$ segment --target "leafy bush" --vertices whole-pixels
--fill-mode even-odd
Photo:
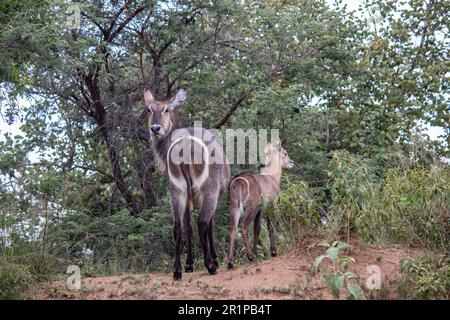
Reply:
[[[335,152],[329,164],[329,169],[328,174],[330,178],[328,187],[331,195],[331,204],[329,209],[328,218],[332,229],[339,231],[345,231],[347,234],[347,242],[349,237],[350,231],[354,230],[356,226],[356,222],[362,214],[365,203],[370,202],[377,190],[378,186],[375,182],[375,176],[367,161],[361,157],[349,153],[345,151]]]
[[[276,230],[277,240],[282,250],[286,251],[291,249],[300,240],[304,237],[312,234],[317,231],[316,228],[319,224],[320,220],[320,211],[319,209],[321,205],[319,196],[316,194],[316,190],[309,187],[307,183],[301,180],[293,180],[290,175],[285,175],[282,182],[282,191],[273,211],[274,219],[277,225]]]
[[[34,280],[32,276],[25,266],[21,265],[4,262],[0,263],[0,300],[13,299],[21,299],[21,293],[26,289],[32,284]]]
[[[450,246],[450,171],[448,167],[439,166],[428,168],[417,168],[409,170],[393,169],[389,170],[382,182],[382,187],[368,208],[364,208],[365,213],[360,222],[360,233],[369,235],[372,240],[378,239],[375,230],[386,229],[386,223],[389,227],[387,229],[389,238],[393,241],[399,241],[413,245],[426,246],[435,249],[447,250]]]
[[[73,263],[81,266],[81,270],[91,275],[96,274],[114,273],[138,271],[144,271],[148,269],[159,269],[164,263],[161,257],[168,257],[162,253],[169,253],[172,248],[172,229],[171,214],[154,214],[149,220],[133,217],[126,209],[111,215],[98,217],[87,214],[77,213],[69,214],[59,223],[54,226],[49,235],[49,246],[55,249],[64,262],[60,271],[64,272],[67,265]]]
[[[430,167],[404,168],[397,167],[389,169],[383,177],[377,177],[371,169],[370,162],[358,156],[343,152],[334,154],[329,167],[331,199],[329,217],[333,231],[344,232],[348,235],[352,230],[371,242],[384,243],[398,241],[412,245],[419,245],[446,250],[450,245],[450,188],[448,182],[450,178],[450,167],[445,164],[430,165]]]
[[[404,275],[399,284],[399,294],[402,299],[442,299],[446,300],[450,299],[450,260],[449,256],[439,255],[438,256],[426,257],[418,261],[408,259],[402,260],[401,264]]]

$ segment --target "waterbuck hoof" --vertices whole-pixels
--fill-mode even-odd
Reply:
[[[193,271],[193,265],[188,265],[186,266],[185,267],[185,272],[188,273],[192,273]]]
[[[182,272],[180,271],[174,271],[173,275],[173,279],[177,281],[180,280],[181,280],[182,276]]]
[[[254,261],[254,257],[249,255],[247,255],[247,259],[252,262]]]
[[[276,257],[277,255],[276,251],[271,251],[271,255],[272,257]]]
[[[233,269],[234,265],[233,262],[228,262],[227,265],[227,269],[229,270]]]
[[[211,264],[211,265],[207,267],[207,269],[210,275],[215,275],[217,272],[217,267],[213,264]]]

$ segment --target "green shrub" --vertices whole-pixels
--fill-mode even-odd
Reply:
[[[450,299],[450,260],[449,256],[439,255],[437,256],[425,257],[418,261],[408,259],[402,260],[401,264],[404,275],[399,284],[399,297],[405,299],[441,299],[446,300]]]
[[[4,262],[0,263],[0,300],[19,299],[21,298],[21,293],[25,290],[32,284],[34,279],[30,273],[25,266],[21,265]]]
[[[320,221],[320,205],[321,207],[320,197],[316,194],[316,190],[309,187],[307,183],[301,180],[295,180],[289,175],[285,175],[281,185],[282,191],[273,211],[274,219],[276,223],[276,236],[278,243],[284,251],[290,250],[296,243],[304,237],[312,234],[316,232]]]
[[[140,272],[159,269],[164,262],[159,259],[162,253],[169,252],[172,248],[172,219],[170,214],[155,214],[147,220],[132,216],[126,209],[107,216],[93,216],[89,214],[77,213],[69,214],[51,229],[49,235],[49,246],[57,251],[57,255],[62,258],[64,263],[60,265],[59,272],[64,272],[69,264],[75,264],[80,266],[82,271],[90,275],[127,272]]]
[[[347,235],[348,242],[350,232],[355,230],[357,221],[363,213],[363,207],[372,200],[374,195],[379,187],[376,183],[376,178],[367,161],[361,157],[349,153],[345,151],[335,152],[329,164],[328,174],[330,178],[328,185],[331,197],[331,204],[329,208],[328,217],[331,229],[338,232],[345,231]]]
[[[342,152],[334,154],[329,167],[331,202],[329,213],[329,218],[332,231],[351,233],[352,230],[369,241],[378,243],[401,242],[411,245],[420,245],[435,249],[447,250],[450,246],[450,170],[449,166],[444,164],[429,165],[429,167],[403,168],[390,168],[381,179],[375,175],[371,169],[369,161],[357,156]]]
[[[450,171],[448,167],[437,166],[429,168],[417,168],[408,170],[394,169],[389,170],[382,182],[382,187],[368,207],[364,207],[364,213],[359,222],[361,234],[368,234],[372,240],[376,240],[377,236],[375,230],[387,229],[390,241],[398,241],[412,245],[426,246],[435,249],[449,250],[450,244]]]

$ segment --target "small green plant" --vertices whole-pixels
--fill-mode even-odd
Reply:
[[[283,175],[281,186],[283,191],[278,199],[272,203],[264,202],[261,210],[263,218],[269,216],[276,226],[275,231],[278,252],[283,253],[292,250],[303,238],[316,232],[319,224],[320,218],[319,208],[321,204],[319,198],[309,186],[307,182],[297,179],[299,178],[287,173]],[[258,257],[262,259],[270,255],[270,248],[268,238],[269,234],[266,222],[262,223],[260,233],[260,246],[258,246]],[[244,251],[238,256],[245,257]]]
[[[402,259],[401,264],[402,272],[404,273],[399,285],[399,294],[402,299],[439,299],[446,300],[450,299],[450,257],[443,255],[438,255],[436,256],[426,257],[419,260],[409,259]]]
[[[320,265],[321,277],[325,278],[326,284],[335,298],[339,298],[341,290],[345,284],[351,298],[358,300],[365,300],[366,298],[361,288],[355,280],[355,274],[348,271],[350,265],[355,262],[353,258],[349,256],[341,255],[341,250],[350,249],[351,245],[341,241],[334,241],[331,245],[327,243],[322,243],[318,245],[328,247],[324,254],[317,257],[313,265],[313,272],[317,273]],[[323,260],[328,259],[332,262],[332,266],[331,270],[324,266]]]
[[[23,291],[29,288],[34,281],[34,279],[28,270],[25,266],[16,264],[8,263],[2,263],[0,266],[0,300],[11,300],[20,299]]]

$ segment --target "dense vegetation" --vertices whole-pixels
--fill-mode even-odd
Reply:
[[[67,24],[75,9],[63,1],[4,1],[0,5],[0,111],[2,119],[10,124],[21,123],[22,136],[5,134],[0,143],[0,298],[14,298],[31,283],[65,271],[69,264],[81,265],[83,274],[103,274],[136,271],[164,270],[170,268],[173,243],[171,218],[166,178],[156,170],[150,149],[142,94],[144,86],[151,88],[159,99],[167,98],[179,87],[188,86],[188,101],[177,113],[183,126],[202,119],[204,127],[226,128],[280,128],[282,142],[297,166],[284,176],[282,196],[275,209],[279,246],[286,251],[305,236],[320,234],[345,239],[354,233],[370,243],[385,244],[396,242],[433,249],[443,254],[438,267],[448,275],[448,259],[450,244],[450,196],[449,137],[431,141],[424,132],[423,126],[432,125],[450,132],[450,114],[448,108],[449,62],[448,1],[419,1],[366,0],[358,12],[350,12],[338,1],[331,7],[324,1],[247,1],[217,0],[208,2],[195,0],[171,1],[83,1],[74,7],[80,9],[80,28]],[[221,257],[225,258],[228,245],[228,216],[226,194],[219,204],[215,220],[217,244]],[[407,269],[414,277],[404,281],[404,289],[418,284],[414,281],[421,275],[417,263]],[[244,170],[259,171],[258,166],[233,165],[232,173]],[[449,281],[435,292],[442,298]],[[261,253],[268,255],[267,244],[263,243]],[[431,297],[429,289],[421,297]]]

